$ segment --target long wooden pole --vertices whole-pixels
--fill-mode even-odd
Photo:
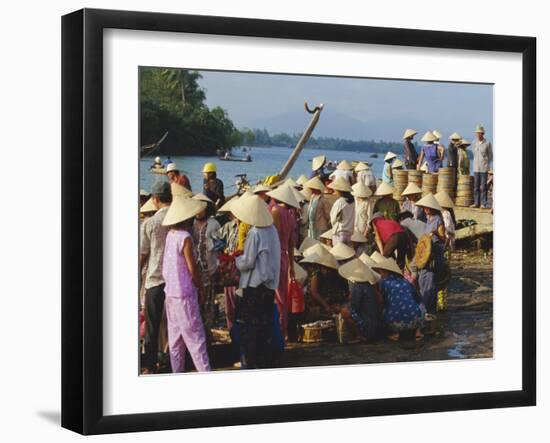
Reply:
[[[304,146],[310,137],[319,119],[321,111],[322,111],[324,106],[323,103],[311,110],[309,108],[306,102],[305,104],[305,108],[308,113],[313,114],[312,118],[287,161],[279,173],[279,180],[285,179],[287,175],[293,166],[295,162],[302,150]]]

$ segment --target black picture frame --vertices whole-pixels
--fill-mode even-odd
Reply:
[[[510,407],[536,405],[536,74],[536,39],[531,37],[476,34],[327,24],[157,13],[84,9],[63,16],[62,24],[62,426],[83,434],[94,434],[263,423]],[[523,79],[522,118],[523,201],[522,326],[522,389],[517,391],[495,392],[301,404],[293,404],[107,416],[103,414],[102,262],[103,122],[103,31],[108,28],[307,40],[509,52],[522,54]]]

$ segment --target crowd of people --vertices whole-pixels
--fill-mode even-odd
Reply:
[[[187,350],[197,371],[209,371],[211,367],[208,350],[213,339],[212,330],[216,325],[216,294],[224,293],[225,324],[238,348],[239,366],[243,369],[265,368],[277,366],[287,341],[300,340],[303,324],[337,318],[357,341],[371,341],[384,337],[396,341],[404,335],[422,341],[425,322],[433,319],[436,312],[446,309],[446,290],[450,277],[450,253],[454,246],[455,219],[452,201],[445,192],[424,195],[417,185],[409,183],[400,200],[394,199],[391,169],[399,161],[398,167],[420,168],[425,158],[430,172],[443,160],[445,151],[431,139],[440,135],[431,130],[423,139],[426,143],[418,157],[412,141],[416,131],[406,130],[403,161],[390,152],[385,158],[391,160],[378,182],[369,163],[343,160],[330,175],[324,171],[326,159],[323,155],[312,159],[312,174],[271,184],[259,184],[230,198],[225,198],[223,183],[216,177],[216,164],[204,164],[203,190],[193,195],[188,180],[173,163],[166,165],[168,181],[160,180],[153,185],[150,194],[142,193],[140,248],[143,316],[144,320],[142,375],[159,371],[159,351],[168,350],[171,372],[184,372]],[[474,171],[482,181],[488,167],[477,156],[490,160],[491,146],[481,135],[475,144]],[[467,143],[455,133],[451,137],[455,150],[448,149],[448,162],[459,166],[459,150]],[[481,183],[478,203],[486,204]],[[302,303],[293,303],[302,294]]]

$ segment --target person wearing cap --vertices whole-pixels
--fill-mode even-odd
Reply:
[[[474,192],[474,203],[470,207],[477,207],[488,208],[487,187],[488,172],[491,168],[492,159],[493,155],[492,150],[492,145],[485,137],[485,130],[483,126],[478,124],[475,129],[476,139],[472,144],[471,147],[473,154]]]
[[[354,230],[355,216],[355,209],[353,196],[351,194],[351,185],[343,178],[341,177],[327,186],[333,190],[337,198],[332,207],[330,213],[330,219],[333,231],[332,243],[335,245],[340,242],[348,243]]]
[[[341,177],[347,181],[350,186],[353,182],[353,168],[351,164],[346,160],[342,160],[337,166],[335,170],[329,175],[329,179],[334,181]]]
[[[466,150],[468,149],[466,148],[472,144],[462,138],[458,143],[458,154],[457,171],[459,175],[465,175],[470,176],[470,160]]]
[[[412,215],[413,219],[417,220],[426,221],[426,217],[424,211],[415,204],[420,199],[422,194],[422,190],[414,183],[409,183],[405,189],[402,193],[403,201],[401,205],[401,211],[409,211]]]
[[[403,154],[405,161],[405,165],[406,169],[416,169],[417,160],[418,156],[416,149],[412,141],[414,137],[417,133],[417,131],[410,129],[406,129],[403,136],[404,143],[403,144]]]
[[[185,372],[185,355],[188,349],[197,371],[211,371],[207,348],[207,343],[205,331],[200,311],[200,306],[203,301],[203,285],[199,268],[195,259],[195,254],[191,232],[193,227],[193,218],[206,208],[206,202],[187,197],[175,196],[161,224],[169,228],[166,239],[162,268],[163,277],[166,283],[165,290],[166,294],[165,305],[171,366],[174,373]]]
[[[189,179],[185,174],[181,174],[180,170],[178,168],[175,163],[169,163],[166,168],[166,172],[168,179],[170,183],[175,183],[179,185],[184,187],[190,191],[192,191],[191,185]]]
[[[384,163],[382,175],[382,182],[392,186],[394,185],[393,175],[391,166],[393,162],[398,156],[394,153],[390,151],[386,154],[384,159]]]
[[[399,213],[401,209],[398,201],[393,198],[394,188],[386,183],[382,182],[377,189],[374,195],[377,197],[381,197],[374,204],[373,212],[379,212],[383,214],[384,218],[394,220],[396,220]]]
[[[150,168],[153,169],[157,169],[162,168],[163,164],[162,166],[161,158],[158,156],[156,157],[155,157],[154,161]]]
[[[425,159],[426,163],[427,161],[428,173],[437,173],[442,164],[442,159],[441,152],[438,145],[434,144],[437,138],[431,131],[427,131],[424,135],[421,140],[425,143],[421,150],[417,165],[417,169],[420,170]]]
[[[308,236],[311,238],[318,240],[321,234],[329,229],[330,225],[330,215],[331,205],[329,200],[325,197],[323,193],[325,186],[319,177],[314,177],[303,184],[304,189],[312,190],[307,212]]]
[[[448,157],[447,167],[458,168],[458,149],[460,145],[460,142],[462,138],[457,132],[453,132],[449,138],[450,142],[447,149],[447,154],[448,152],[447,159]]]
[[[140,276],[145,270],[145,278],[143,284],[145,291],[144,305],[145,323],[144,354],[144,362],[141,373],[146,374],[154,373],[157,367],[158,349],[158,341],[165,300],[165,282],[162,271],[162,261],[164,252],[167,229],[162,223],[170,205],[172,198],[170,185],[163,180],[152,185],[151,196],[152,204],[156,211],[154,215],[143,222],[140,229]]]
[[[243,253],[236,258],[236,265],[240,272],[239,287],[244,291],[238,305],[239,314],[237,320],[240,326],[241,369],[266,368],[272,366],[273,314],[275,295],[275,290],[279,287],[280,277],[281,250],[279,237],[273,222],[273,217],[267,205],[258,196],[253,195],[240,198],[238,204],[232,205],[231,210],[236,218],[251,226],[246,237]]]
[[[203,191],[206,196],[212,200],[217,208],[221,207],[225,203],[224,189],[224,185],[222,181],[217,177],[217,168],[216,164],[210,162],[203,165]]]
[[[369,228],[369,223],[373,213],[374,202],[372,198],[371,200],[372,190],[361,182],[358,182],[352,186],[352,191],[351,193],[355,199],[355,213],[354,230],[364,236],[367,236]]]
[[[406,258],[412,258],[412,249],[407,235],[404,228],[395,220],[385,219],[382,213],[377,212],[373,214],[371,222],[376,244],[380,253],[385,257],[395,257],[400,269],[404,269]]]
[[[377,261],[371,268],[381,276],[378,284],[383,300],[384,305],[383,320],[386,327],[391,333],[387,338],[393,341],[398,341],[402,333],[408,331],[414,331],[417,340],[421,340],[423,337],[421,330],[424,325],[425,307],[422,305],[420,297],[415,287],[402,276],[402,272],[396,262],[391,258],[387,258]]]
[[[375,192],[377,185],[375,176],[369,164],[363,162],[359,162],[355,167],[356,177],[356,183],[361,183],[368,187],[372,192]]]

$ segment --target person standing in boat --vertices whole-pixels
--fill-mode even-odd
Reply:
[[[323,183],[319,177],[314,177],[303,184],[303,188],[311,190],[311,195],[307,213],[308,233],[308,237],[318,240],[321,234],[330,228],[330,214],[331,206],[330,202],[323,194],[325,187]]]
[[[417,131],[410,129],[406,129],[406,130],[403,136],[404,143],[403,145],[405,164],[406,169],[416,169],[417,159],[418,155],[415,147],[412,141],[414,137],[417,133]]]
[[[439,169],[442,164],[442,159],[440,151],[439,146],[434,143],[437,139],[437,137],[431,131],[427,131],[424,135],[421,140],[426,143],[423,147],[420,154],[417,165],[417,170],[420,170],[425,160],[427,162],[428,170],[427,172],[431,174],[437,173]]]
[[[175,183],[184,187],[190,191],[192,191],[191,185],[189,180],[187,176],[183,174],[181,174],[178,168],[175,163],[171,163],[166,166],[166,172],[168,179],[170,183]]]
[[[225,202],[224,189],[224,185],[222,181],[217,177],[217,168],[216,164],[209,162],[204,165],[203,170],[203,190],[204,194],[214,202],[216,208],[220,208]]]
[[[487,187],[488,172],[491,168],[492,158],[492,145],[489,141],[485,139],[485,128],[481,125],[477,125],[475,131],[476,135],[476,139],[471,146],[474,156],[473,161],[474,183],[474,204],[470,207],[475,207],[488,208]]]

